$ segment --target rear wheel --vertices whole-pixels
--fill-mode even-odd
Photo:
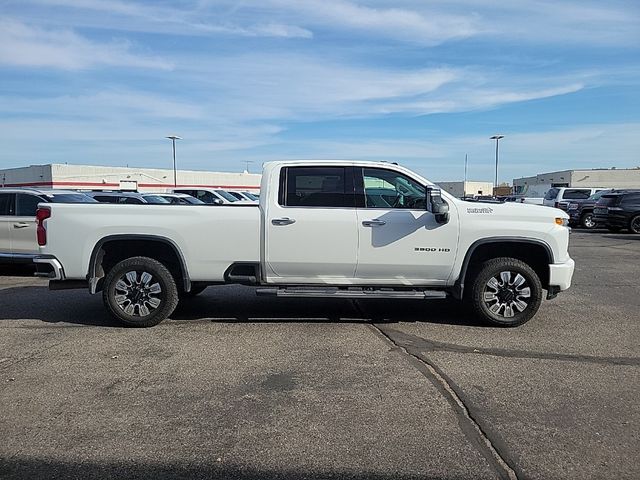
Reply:
[[[635,215],[630,221],[629,229],[631,233],[640,234],[640,215]]]
[[[487,261],[481,265],[471,285],[469,300],[474,310],[484,321],[493,326],[512,327],[524,324],[536,314],[542,302],[542,286],[539,278],[533,269],[521,260],[506,257],[502,257]]]
[[[596,227],[596,222],[595,222],[593,213],[589,212],[585,213],[581,216],[581,226],[584,228],[588,229],[592,229]]]
[[[103,301],[108,310],[114,317],[127,326],[146,327],[157,325],[174,311],[178,302],[178,291],[174,278],[165,266],[156,260],[146,257],[133,257],[117,263],[109,272],[105,278],[103,292]]]

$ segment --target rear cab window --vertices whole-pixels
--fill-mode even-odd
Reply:
[[[313,166],[309,167],[285,167],[280,174],[279,205],[286,207],[296,207],[355,208],[355,200],[352,169],[348,169],[344,167],[322,166]]]

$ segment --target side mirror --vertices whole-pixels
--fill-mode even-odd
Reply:
[[[224,202],[220,199],[216,198],[217,199],[213,199],[212,204],[215,205],[223,205]]]
[[[427,186],[426,191],[426,210],[434,214],[436,222],[442,224],[448,223],[449,219],[449,206],[442,198],[440,189],[433,187]]]

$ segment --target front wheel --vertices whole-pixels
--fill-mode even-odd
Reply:
[[[506,257],[502,257],[487,261],[481,265],[471,284],[469,300],[474,310],[484,321],[493,326],[508,327],[520,326],[530,320],[537,312],[542,302],[543,290],[539,277],[529,265],[520,260]]]
[[[581,220],[581,224],[583,228],[590,229],[594,229],[596,226],[596,222],[595,222],[593,213],[586,213],[582,215]]]
[[[630,232],[636,234],[640,234],[640,215],[635,215],[630,221],[629,228]]]
[[[174,278],[165,266],[156,260],[146,257],[133,257],[117,263],[108,273],[105,278],[103,292],[103,302],[111,314],[122,323],[128,326],[143,327],[150,327],[158,324],[172,313],[178,304],[178,291]]]

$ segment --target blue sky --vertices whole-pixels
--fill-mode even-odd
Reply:
[[[63,163],[171,167],[171,147],[165,135],[178,134],[178,163],[181,168],[227,171],[258,170],[263,161],[287,158],[381,159],[398,162],[436,181],[462,179],[465,152],[469,155],[469,179],[493,180],[495,147],[489,137],[497,132],[506,135],[500,145],[500,180],[565,168],[640,167],[640,2],[626,1],[369,0],[193,0],[136,2],[120,0],[0,0],[0,127],[3,132],[0,168],[46,163]]]

